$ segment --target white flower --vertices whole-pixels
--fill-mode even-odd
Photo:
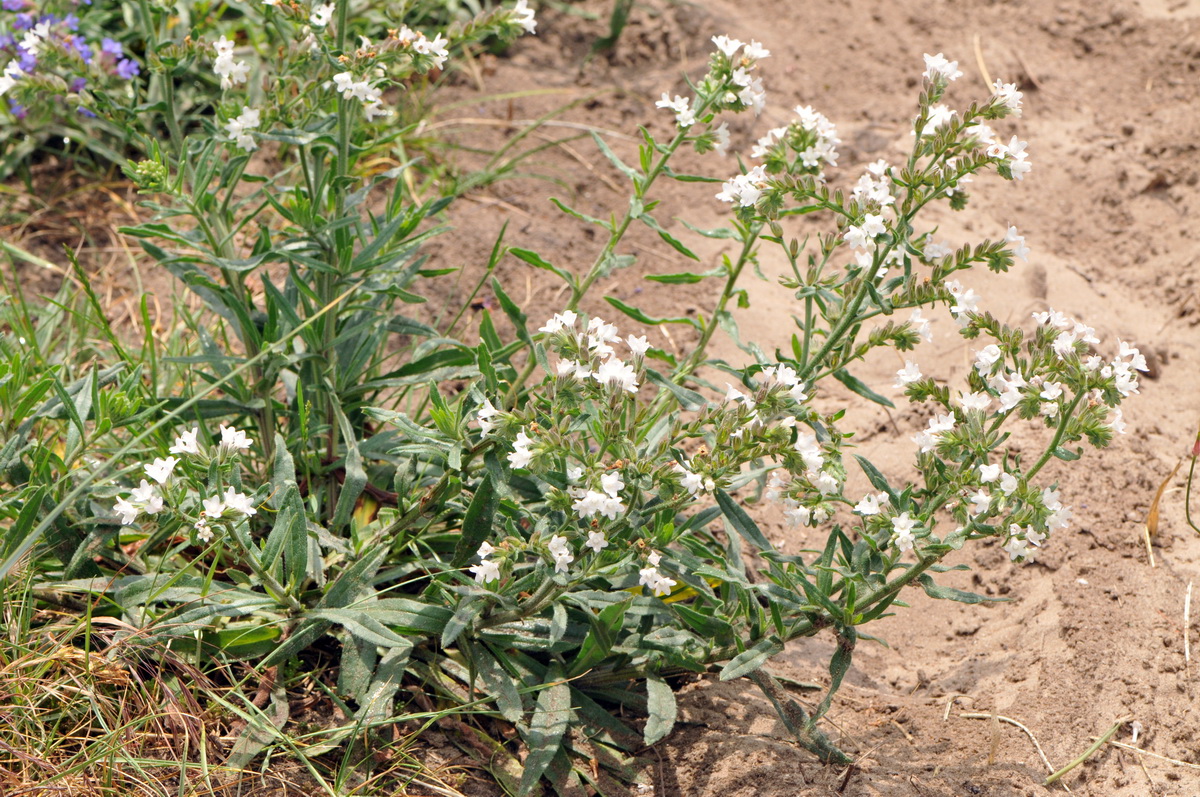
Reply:
[[[1014,561],[1028,554],[1027,543],[1019,537],[1013,536],[1004,544],[1003,549],[1010,554],[1010,561]]]
[[[588,532],[588,538],[584,545],[592,550],[597,554],[610,545],[603,532],[593,530]]]
[[[1006,495],[1011,495],[1017,488],[1019,484],[1018,479],[1011,474],[1005,472],[1000,477],[999,486],[1002,492]]]
[[[989,410],[991,405],[991,398],[987,393],[981,392],[973,392],[966,394],[960,393],[960,401],[963,409],[968,411],[973,410],[985,412]]]
[[[1063,384],[1056,382],[1050,381],[1043,384],[1043,388],[1039,394],[1041,398],[1050,401],[1060,398],[1063,394]]]
[[[1130,358],[1128,364],[1133,369],[1144,372],[1148,371],[1148,366],[1144,355],[1141,354],[1139,349],[1124,341],[1118,340],[1119,348],[1119,352],[1118,359]]]
[[[930,135],[938,129],[951,121],[956,111],[943,104],[938,103],[929,108],[927,121],[921,132],[922,136]]]
[[[482,435],[487,436],[495,427],[497,422],[490,420],[501,412],[491,404],[490,399],[485,398],[483,404],[479,409],[476,416]]]
[[[14,87],[19,79],[25,75],[17,60],[10,60],[0,75],[0,96],[2,96]]]
[[[506,456],[512,468],[526,468],[532,462],[533,454],[529,449],[529,445],[534,442],[526,433],[523,429],[518,434],[514,442],[514,451]]]
[[[433,68],[441,69],[450,55],[446,46],[449,41],[439,32],[432,41],[422,34],[412,43],[412,49],[421,54],[431,56],[433,63]]]
[[[741,41],[722,35],[712,37],[712,41],[726,57],[731,58],[743,44]]]
[[[987,513],[990,506],[991,497],[986,491],[981,489],[970,496],[969,500],[971,504],[969,513],[973,516]]]
[[[224,511],[225,506],[220,496],[213,496],[202,500],[203,511],[206,517],[211,519],[220,517]]]
[[[474,574],[474,578],[477,583],[481,584],[499,579],[500,575],[499,564],[493,560],[484,559],[478,565],[474,565],[467,569]]]
[[[577,316],[575,312],[568,310],[561,313],[554,314],[539,331],[549,334],[557,332],[565,328],[573,328]]]
[[[314,27],[322,28],[327,26],[331,20],[335,7],[333,3],[326,3],[313,8],[310,18],[310,24]]]
[[[204,518],[200,518],[194,525],[197,539],[204,543],[210,542],[214,535],[212,529]]]
[[[677,582],[674,580],[660,574],[657,579],[653,587],[655,597],[669,595]]]
[[[175,438],[175,444],[168,449],[170,454],[199,454],[200,450],[197,437],[200,430],[196,427],[189,431],[185,431]]]
[[[141,509],[122,497],[117,499],[114,506],[114,511],[120,515],[122,525],[130,525],[134,523]]]
[[[490,544],[486,541],[482,542],[477,550],[477,556],[484,560],[497,550]]]
[[[962,76],[962,71],[958,69],[958,61],[948,61],[940,52],[935,55],[924,54],[926,69],[922,76],[931,81],[940,76],[948,81],[953,81]]]
[[[1016,226],[1009,226],[1004,242],[1016,244],[1011,249],[1013,256],[1019,258],[1023,261],[1028,261],[1029,247],[1025,245],[1025,240],[1024,236],[1018,234]]]
[[[896,372],[897,376],[895,387],[903,389],[907,385],[917,381],[923,377],[917,364],[911,361],[906,360],[904,368],[900,369]]]
[[[1007,146],[1007,155],[1009,159],[1008,165],[1014,180],[1022,180],[1024,175],[1030,171],[1032,166],[1027,160],[1028,155],[1024,152],[1028,142],[1019,141],[1016,135],[1014,135]]]
[[[158,514],[164,507],[164,501],[152,485],[143,479],[138,487],[133,489],[130,496],[131,502],[138,505],[143,512],[150,515]]]
[[[522,27],[526,33],[532,34],[536,34],[536,27],[535,12],[528,5],[527,0],[519,0],[516,4],[510,11],[510,19],[514,22]]]
[[[568,543],[568,539],[564,536],[556,535],[552,535],[550,542],[548,544],[548,548],[553,555],[558,556],[571,553]]]
[[[711,132],[714,137],[713,150],[722,156],[727,156],[731,138],[727,122],[723,122]]]
[[[616,519],[620,513],[624,512],[626,507],[617,497],[593,490],[587,490],[583,495],[572,503],[572,507],[580,517],[585,519],[594,515],[600,515],[612,520]]]
[[[1001,471],[1001,465],[997,464],[979,465],[980,477],[981,483],[990,483],[995,481],[1000,477]]]
[[[246,516],[251,516],[256,514],[257,510],[254,505],[251,496],[237,491],[231,486],[226,489],[223,498],[225,507]]]
[[[644,356],[649,348],[649,344],[645,336],[637,337],[631,335],[626,337],[626,341],[632,353],[636,356]]]
[[[144,470],[147,476],[160,484],[165,484],[172,474],[174,467],[181,460],[172,456],[165,458],[157,458],[150,464],[144,465]]]
[[[612,471],[601,476],[601,485],[604,492],[609,496],[614,498],[618,497],[620,491],[625,486],[619,471]]]
[[[1120,408],[1113,408],[1112,412],[1107,425],[1115,434],[1124,434],[1126,430],[1127,425],[1123,418],[1123,414]]]
[[[682,127],[689,127],[694,123],[695,119],[694,115],[691,109],[691,101],[687,98],[680,95],[676,95],[673,100],[667,92],[663,92],[660,100],[656,102],[656,107],[668,109],[675,112],[678,124]]]
[[[879,493],[877,494],[866,494],[855,506],[853,511],[864,516],[880,514],[881,509],[881,502],[887,498],[887,493]]]
[[[744,58],[755,60],[761,60],[770,56],[770,52],[766,49],[757,41],[751,40],[751,42],[744,47],[743,54]]]
[[[1021,100],[1023,96],[1022,92],[1018,90],[1015,83],[1005,83],[1001,80],[997,78],[992,85],[993,97],[1001,104],[1007,108],[1012,115],[1017,116],[1021,116]]]
[[[900,515],[892,519],[893,530],[895,535],[894,540],[897,549],[901,552],[906,552],[912,550],[915,541],[912,532],[917,525],[917,521],[909,516],[906,511]]]
[[[995,364],[1001,360],[1003,356],[1001,351],[997,345],[991,344],[976,353],[976,359],[975,368],[982,374],[990,371]]]
[[[220,427],[221,437],[220,447],[222,451],[230,452],[249,449],[253,442],[243,431],[222,424]]]
[[[616,357],[611,357],[599,366],[593,377],[597,381],[603,385],[633,393],[638,391],[637,373],[634,368]]]
[[[919,308],[913,310],[908,320],[909,324],[913,325],[914,331],[927,342],[932,340],[931,320],[923,317],[921,309]]]

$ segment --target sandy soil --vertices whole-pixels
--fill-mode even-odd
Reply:
[[[1008,601],[975,608],[912,595],[912,608],[869,628],[890,646],[861,645],[854,670],[828,718],[831,731],[859,760],[850,771],[825,767],[796,747],[752,684],[701,681],[683,688],[681,721],[672,735],[645,756],[645,774],[661,795],[1041,795],[1065,790],[1040,785],[1049,770],[1030,737],[1010,723],[962,717],[993,711],[1025,725],[1054,769],[1073,759],[1122,716],[1140,722],[1139,747],[1193,764],[1192,769],[1110,746],[1064,780],[1073,793],[1091,795],[1200,795],[1200,725],[1184,651],[1184,592],[1200,575],[1200,537],[1183,522],[1183,470],[1167,487],[1152,566],[1141,534],[1155,489],[1188,450],[1200,412],[1198,257],[1200,245],[1187,213],[1198,204],[1200,2],[888,2],[857,0],[823,3],[706,0],[693,4],[640,6],[615,51],[578,67],[593,37],[604,32],[605,3],[583,3],[601,22],[543,11],[537,41],[525,40],[509,57],[480,63],[485,95],[540,89],[545,92],[458,108],[464,118],[513,121],[512,129],[469,122],[458,134],[497,144],[526,121],[574,99],[580,103],[559,119],[628,134],[640,123],[664,133],[669,117],[651,105],[661,92],[685,90],[679,75],[701,76],[714,33],[761,40],[773,53],[762,65],[770,103],[762,118],[733,122],[735,151],[787,119],[796,103],[811,104],[836,122],[845,145],[834,179],[852,183],[867,162],[906,153],[923,52],[946,52],[967,74],[952,87],[948,101],[964,104],[988,93],[982,73],[1017,81],[1026,95],[1025,116],[1004,127],[1028,140],[1034,171],[1021,185],[981,179],[966,213],[927,217],[950,242],[978,241],[1018,224],[1034,253],[1010,275],[972,274],[964,281],[983,295],[986,309],[1015,324],[1050,306],[1083,319],[1113,348],[1117,336],[1152,352],[1152,372],[1126,410],[1130,431],[1105,452],[1089,452],[1081,467],[1051,473],[1076,511],[1076,526],[1054,538],[1038,564],[1014,569],[996,546],[980,547],[961,558],[975,570],[948,582]],[[440,242],[440,257],[480,263],[505,220],[509,240],[567,268],[586,269],[598,245],[592,232],[553,210],[547,192],[598,216],[622,205],[627,190],[587,139],[520,164],[542,179],[508,180],[457,205],[451,222],[471,235]],[[611,315],[599,294],[614,295],[655,315],[678,315],[711,307],[716,287],[647,284],[641,275],[700,269],[638,230],[624,250],[639,256],[638,265],[599,284],[589,309]],[[742,335],[766,348],[787,343],[792,298],[774,282],[783,265],[765,255],[766,281],[748,280],[752,309],[738,312]],[[906,468],[908,437],[924,424],[918,411],[855,407],[861,444],[896,474]],[[660,221],[682,215],[699,226],[717,226],[723,209],[705,185],[659,185]],[[961,380],[970,361],[951,319],[943,317],[918,353],[923,372]],[[553,311],[562,296],[551,279],[510,260],[500,277],[535,320]],[[821,638],[791,647],[773,663],[777,671],[800,680],[822,682],[832,642]],[[724,250],[674,224],[667,225],[712,265]],[[861,375],[883,385],[900,364],[884,357]],[[809,547],[816,539],[777,527],[774,534],[790,551]],[[656,344],[686,351],[690,340],[676,328],[670,340],[654,330]],[[613,136],[613,148],[630,157],[632,140]],[[736,348],[723,341],[717,353],[740,360]],[[569,135],[570,127],[547,127],[546,136]],[[1132,742],[1128,723],[1115,739]]]
[[[592,41],[605,33],[609,2],[587,1],[541,12],[537,37],[524,40],[505,58],[480,58],[475,75],[441,97],[466,102],[438,117],[440,135],[495,148],[529,121],[569,102],[577,103],[520,147],[579,133],[580,124],[607,130],[614,149],[629,157],[638,123],[664,133],[669,115],[652,107],[662,90],[684,91],[680,74],[701,75],[714,33],[759,39],[773,54],[761,67],[770,103],[762,118],[734,120],[734,149],[745,151],[766,129],[786,122],[795,104],[811,104],[838,124],[844,144],[835,180],[853,181],[868,161],[905,152],[924,52],[944,52],[965,70],[947,99],[964,104],[987,93],[983,73],[1018,82],[1026,97],[1024,117],[1004,126],[1028,140],[1034,171],[1021,185],[981,179],[966,213],[934,215],[941,237],[957,243],[1002,235],[1008,224],[1019,225],[1034,253],[1008,277],[971,274],[965,281],[983,295],[986,309],[1007,320],[1027,323],[1030,312],[1052,306],[1094,325],[1111,349],[1116,337],[1137,342],[1151,357],[1153,370],[1125,411],[1130,431],[1105,452],[1088,452],[1083,466],[1055,472],[1078,523],[1052,540],[1038,564],[1014,569],[996,546],[977,547],[962,558],[975,569],[946,582],[1008,601],[975,608],[911,595],[911,608],[868,628],[890,646],[863,645],[826,724],[840,746],[859,757],[851,770],[825,767],[796,747],[752,685],[703,680],[684,687],[676,732],[643,756],[645,778],[662,795],[738,797],[742,795],[1040,795],[1064,790],[1040,786],[1048,768],[1031,738],[1011,724],[961,716],[993,711],[1024,724],[1055,769],[1079,755],[1120,717],[1132,717],[1144,728],[1137,744],[1153,754],[1192,763],[1192,768],[1109,746],[1064,780],[1073,793],[1087,795],[1200,795],[1200,729],[1193,671],[1185,663],[1184,593],[1200,576],[1200,537],[1183,522],[1183,471],[1168,485],[1151,565],[1141,531],[1154,491],[1189,448],[1200,413],[1200,243],[1188,213],[1199,206],[1200,0],[1105,2],[831,0],[820,4],[756,0],[640,4],[614,52],[583,62]],[[475,192],[450,211],[456,234],[438,239],[429,250],[435,263],[473,268],[484,262],[501,225],[508,221],[507,244],[526,247],[567,268],[585,269],[598,249],[595,233],[552,209],[548,193],[597,216],[624,205],[627,189],[588,138],[580,138],[519,163],[521,176]],[[703,311],[715,300],[715,286],[657,286],[641,276],[687,270],[690,265],[647,230],[635,230],[624,249],[640,262],[599,284],[586,309],[612,316],[601,295],[617,296],[659,316]],[[764,256],[765,281],[747,280],[752,307],[737,316],[743,336],[768,348],[787,342],[792,299],[775,282],[782,264]],[[904,406],[892,413],[858,403],[851,417],[881,467],[902,474],[921,414]],[[725,250],[670,221],[680,214],[699,226],[716,226],[723,210],[708,186],[659,184],[660,220],[712,264]],[[510,259],[500,266],[499,277],[534,320],[558,309],[562,296],[551,277]],[[948,316],[918,353],[923,372],[960,380],[970,362]],[[772,666],[800,681],[822,683],[832,642],[824,637],[790,647]],[[134,309],[141,285],[124,285],[117,275],[105,300]],[[96,241],[114,274],[127,259],[116,233]],[[770,531],[789,551],[801,550],[816,540],[773,524]],[[886,385],[899,364],[883,357],[859,375]],[[43,224],[44,240],[69,241],[74,235],[69,219]],[[655,329],[655,344],[685,352],[692,341],[676,330],[668,340]],[[88,201],[110,201],[135,213],[118,186]],[[21,278],[35,290],[45,276],[26,268]],[[739,360],[738,350],[725,340],[716,353]],[[1115,738],[1131,743],[1128,724]]]

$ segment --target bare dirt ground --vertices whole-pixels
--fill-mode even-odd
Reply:
[[[1139,748],[1193,764],[1191,768],[1109,746],[1064,780],[1073,793],[1091,795],[1200,795],[1200,723],[1184,649],[1184,592],[1200,575],[1200,538],[1183,520],[1184,469],[1167,487],[1151,566],[1142,534],[1156,488],[1190,447],[1200,413],[1199,242],[1189,213],[1199,206],[1200,2],[895,2],[860,0],[820,3],[706,0],[694,3],[640,5],[614,52],[578,66],[603,24],[545,10],[536,41],[524,40],[509,57],[480,63],[485,95],[536,89],[546,92],[460,107],[463,118],[513,121],[511,129],[471,122],[457,132],[464,140],[503,136],[572,99],[580,104],[559,119],[631,135],[641,123],[664,135],[670,115],[652,108],[661,91],[683,92],[682,74],[702,76],[714,33],[759,40],[773,52],[760,66],[769,95],[763,118],[736,117],[732,150],[744,152],[767,129],[787,122],[795,104],[810,104],[837,122],[844,145],[832,182],[849,185],[872,159],[898,159],[908,148],[923,53],[944,52],[966,72],[947,95],[952,106],[987,96],[984,74],[1017,81],[1026,98],[1024,116],[1003,128],[1028,140],[1034,170],[1022,184],[980,179],[966,212],[926,218],[953,244],[997,236],[1017,224],[1034,252],[1009,275],[972,274],[964,281],[983,295],[985,308],[1011,323],[1027,323],[1031,312],[1053,306],[1096,327],[1107,348],[1129,339],[1151,354],[1152,372],[1126,410],[1130,431],[1105,452],[1088,451],[1081,466],[1053,472],[1078,521],[1054,539],[1038,564],[1014,568],[996,545],[979,548],[961,558],[975,570],[950,583],[1008,601],[972,607],[912,595],[912,608],[869,628],[890,646],[864,645],[828,720],[836,740],[859,759],[850,771],[825,767],[795,746],[753,685],[706,680],[684,687],[676,732],[645,756],[646,775],[660,795],[1041,795],[1065,790],[1041,786],[1048,767],[1066,765],[1122,716],[1140,722]],[[622,209],[627,193],[621,178],[585,138],[521,164],[544,179],[508,180],[457,205],[451,220],[463,235],[440,243],[442,258],[480,263],[505,220],[509,243],[535,250],[562,267],[586,270],[598,246],[594,232],[557,213],[545,198],[552,194],[595,216]],[[713,303],[717,287],[654,285],[641,276],[712,267],[724,250],[668,221],[678,215],[702,227],[718,226],[724,208],[704,184],[658,184],[659,219],[707,261],[697,268],[641,230],[624,249],[640,262],[599,284],[588,310],[613,316],[598,294],[613,295],[663,317],[703,311]],[[765,282],[749,278],[751,308],[737,312],[742,335],[768,349],[788,342],[793,299],[773,281],[784,265],[764,255]],[[901,474],[923,417],[904,406],[890,415],[874,405],[854,408],[860,445]],[[923,371],[953,381],[970,367],[966,346],[946,315],[917,353]],[[546,317],[563,300],[553,279],[508,260],[499,277],[534,320]],[[788,649],[773,665],[799,680],[821,682],[833,643],[821,637]],[[775,528],[776,538],[792,552],[817,544],[816,535]],[[883,385],[901,363],[883,359],[861,376]],[[669,340],[654,330],[654,344],[686,352],[690,341],[676,328]],[[1041,746],[1012,724],[961,716],[993,711],[1024,724]],[[633,161],[632,139],[609,136],[615,150]],[[716,353],[739,360],[737,349],[724,341]],[[711,174],[717,159],[708,157],[695,168]],[[606,16],[604,3],[585,3],[582,8]],[[564,126],[541,131],[556,137],[571,132]],[[1132,742],[1128,723],[1115,739]]]
[[[1065,790],[1041,786],[1048,767],[1067,764],[1122,716],[1139,721],[1144,754],[1109,746],[1064,780],[1075,795],[1200,795],[1200,721],[1194,695],[1200,684],[1185,660],[1184,593],[1200,576],[1200,537],[1185,524],[1182,491],[1186,467],[1168,485],[1151,563],[1141,534],[1157,486],[1190,448],[1200,411],[1200,239],[1190,215],[1200,209],[1200,1],[1091,2],[830,0],[819,4],[758,0],[650,1],[637,7],[615,50],[582,64],[595,37],[606,34],[607,2],[589,0],[540,13],[538,37],[524,39],[506,57],[482,57],[474,74],[437,101],[464,103],[438,117],[439,134],[494,149],[532,120],[575,100],[575,105],[521,147],[572,134],[581,124],[609,131],[613,148],[632,161],[638,123],[664,134],[670,116],[652,105],[662,91],[684,92],[681,74],[702,75],[714,33],[759,40],[773,53],[760,67],[769,95],[764,117],[732,119],[733,151],[745,152],[766,129],[787,123],[796,104],[810,104],[837,123],[844,143],[832,180],[849,186],[870,160],[899,158],[907,149],[924,53],[944,52],[965,71],[946,99],[961,106],[988,93],[983,74],[1017,81],[1025,96],[1025,114],[1002,127],[1028,141],[1034,170],[1022,184],[980,179],[966,213],[934,215],[940,238],[956,243],[1000,236],[1010,223],[1018,226],[1034,252],[1007,277],[973,273],[965,279],[995,315],[1018,324],[1049,305],[1095,325],[1110,354],[1118,337],[1139,344],[1153,369],[1127,407],[1128,432],[1104,452],[1088,451],[1082,466],[1053,472],[1077,517],[1072,529],[1053,538],[1038,564],[1014,568],[996,545],[968,550],[961,560],[974,569],[947,582],[1008,601],[972,607],[910,595],[911,607],[869,628],[890,646],[863,645],[826,724],[838,744],[859,759],[851,770],[823,766],[794,744],[752,685],[704,680],[685,686],[675,733],[643,756],[644,774],[660,796],[932,795],[1042,795]],[[558,213],[545,198],[552,194],[595,216],[623,208],[627,187],[586,137],[522,161],[523,178],[507,179],[454,204],[449,216],[456,231],[430,246],[431,260],[443,266],[480,267],[505,221],[508,244],[532,249],[564,268],[586,270],[599,246],[595,232]],[[657,286],[642,275],[708,268],[724,253],[720,245],[685,232],[674,216],[707,228],[720,224],[724,208],[707,185],[660,183],[658,218],[706,260],[699,268],[663,246],[649,230],[636,230],[624,247],[639,263],[599,284],[585,309],[612,317],[600,295],[617,296],[657,316],[704,312],[715,299],[716,286]],[[775,282],[783,265],[764,255],[765,282],[749,276],[750,309],[737,311],[742,335],[770,350],[790,335],[791,296]],[[918,410],[855,406],[851,418],[881,468],[903,474],[911,435],[925,424]],[[551,277],[509,258],[497,275],[534,320],[561,308],[562,295]],[[945,315],[917,353],[923,372],[954,381],[970,367],[966,347]],[[789,648],[772,666],[801,681],[822,682],[832,642],[823,637]],[[771,532],[791,553],[816,545],[817,536],[772,525]],[[115,232],[94,242],[112,270],[123,268],[124,246]],[[652,331],[655,345],[683,352],[692,342],[685,333]],[[899,364],[884,358],[859,375],[885,385]],[[142,286],[116,282],[109,300],[134,307]],[[995,711],[1024,725],[1041,746],[1012,724],[961,716]],[[130,208],[126,192],[116,187],[91,199]],[[72,239],[70,223],[45,226],[47,239]],[[735,346],[720,341],[716,353],[739,360]],[[21,278],[36,289],[42,276],[26,269]],[[717,158],[688,163],[711,173]],[[1131,743],[1128,724],[1115,739]]]

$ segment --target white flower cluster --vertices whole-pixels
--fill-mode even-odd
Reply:
[[[724,183],[721,191],[716,194],[716,198],[724,202],[735,203],[740,207],[753,207],[765,191],[767,178],[764,165],[758,165],[745,174],[736,175]]]
[[[527,0],[519,0],[510,11],[510,20],[520,26],[527,34],[536,34],[536,25],[535,12],[528,5]]]
[[[157,458],[143,466],[144,473],[156,484],[151,484],[144,479],[131,492],[129,498],[118,498],[113,509],[121,518],[122,525],[132,525],[140,514],[157,515],[167,506],[160,489],[166,487],[173,477],[176,466],[183,461],[180,457],[169,456],[164,458]],[[257,513],[250,496],[228,487],[223,496],[213,496],[200,501],[203,508],[195,525],[198,539],[208,542],[213,535],[208,521],[221,519],[227,510],[238,516],[249,516]],[[222,425],[220,442],[218,446],[218,457],[228,457],[249,448],[253,442],[242,430]],[[169,449],[169,453],[203,458],[204,452],[199,442],[199,427],[181,432]]]
[[[310,23],[313,27],[322,28],[327,27],[335,11],[335,7],[334,3],[324,3],[313,7],[310,17]]]
[[[499,564],[490,558],[491,554],[495,551],[494,547],[485,541],[480,546],[477,553],[481,560],[479,564],[470,566],[469,570],[473,573],[476,582],[482,584],[499,579],[500,575]]]
[[[242,114],[226,123],[225,128],[231,140],[241,149],[248,152],[258,148],[254,138],[249,131],[258,128],[261,122],[260,117],[260,111],[243,105]]]
[[[213,45],[216,55],[213,66],[214,73],[221,78],[221,89],[227,90],[238,84],[248,82],[249,67],[245,61],[235,61],[233,54],[234,44],[223,35]]]
[[[367,120],[371,121],[378,117],[391,115],[392,111],[382,107],[382,89],[372,86],[369,79],[356,80],[353,73],[347,71],[336,74],[333,78],[333,84],[336,91],[347,99],[357,99],[362,103],[364,114]]]
[[[572,507],[582,520],[598,515],[614,520],[628,508],[621,500],[620,492],[625,486],[619,471],[612,471],[601,476],[601,491],[573,486],[567,488],[567,494],[574,499]],[[569,471],[569,477],[574,476],[576,481],[582,477],[582,469]]]
[[[637,393],[639,385],[637,368],[650,346],[645,336],[627,336],[624,341],[633,356],[633,365],[618,358],[611,343],[621,342],[616,326],[596,317],[590,319],[585,331],[581,333],[575,330],[577,314],[569,310],[554,315],[539,331],[548,334],[563,333],[571,337],[577,349],[589,356],[577,359],[565,358],[558,361],[555,366],[556,374],[560,377],[581,380],[591,379],[611,389],[633,393]]]
[[[813,169],[823,163],[830,166],[837,166],[837,146],[841,141],[837,134],[836,126],[823,114],[814,110],[811,106],[797,106],[794,110],[799,118],[799,125],[801,129],[815,136],[813,143],[799,154],[802,164]]]
[[[655,596],[669,595],[677,582],[663,575],[657,570],[661,560],[661,554],[652,551],[647,558],[650,565],[639,570],[639,584],[647,587],[653,590]]]
[[[750,154],[753,159],[767,158],[780,142],[791,141],[798,133],[802,139],[805,148],[797,153],[802,165],[808,168],[818,168],[823,165],[836,166],[838,157],[837,148],[841,141],[837,134],[836,126],[824,115],[816,111],[810,106],[797,106],[794,110],[800,120],[790,125],[771,129],[757,141]],[[823,179],[823,173],[818,173],[818,179]]]
[[[449,57],[447,45],[449,41],[439,32],[432,41],[424,33],[413,30],[403,25],[394,37],[402,47],[409,48],[415,53],[432,58],[432,68],[441,69]]]
[[[926,69],[922,76],[928,80],[933,81],[939,78],[948,81],[953,81],[962,76],[963,72],[958,69],[958,61],[948,61],[941,52],[935,55],[924,54]]]
[[[729,61],[732,68],[731,81],[739,89],[725,98],[726,103],[732,104],[735,100],[744,106],[753,109],[756,115],[760,114],[765,106],[765,92],[761,78],[750,75],[759,60],[769,57],[770,52],[757,42],[752,40],[749,45],[728,36],[714,36],[712,40],[719,50]],[[742,50],[741,56],[737,57],[738,49]]]
[[[16,59],[12,59],[5,67],[0,75],[0,96],[2,96],[14,87],[19,79],[25,76],[25,72],[21,68],[19,63]]]

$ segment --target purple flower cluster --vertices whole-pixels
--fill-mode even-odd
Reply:
[[[65,79],[72,93],[79,94],[93,83],[105,84],[112,80],[129,81],[141,74],[140,64],[126,53],[120,41],[104,36],[98,45],[80,32],[81,20],[76,13],[56,14],[35,6],[36,0],[0,0],[0,9],[10,14],[0,14],[0,96],[19,88],[25,78],[38,74],[52,74]],[[7,107],[14,118],[24,119],[29,112],[23,103],[32,98],[22,96],[20,102],[10,96]],[[74,0],[73,6],[91,5],[91,0]],[[79,112],[90,117],[94,115],[80,105]],[[47,0],[46,5],[54,5],[54,0]]]

